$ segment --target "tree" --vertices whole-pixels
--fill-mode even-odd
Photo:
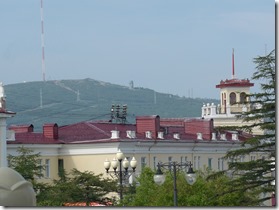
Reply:
[[[116,182],[106,178],[102,178],[102,174],[96,175],[92,172],[87,171],[83,172],[78,171],[77,169],[73,169],[70,174],[62,173],[60,179],[54,180],[52,185],[51,185],[40,193],[37,197],[37,202],[39,206],[62,206],[66,203],[86,202],[87,206],[88,206],[90,202],[99,202],[110,201],[114,201],[113,198],[107,198],[105,197],[108,193],[117,191]]]
[[[181,172],[177,174],[178,206],[202,206],[206,207],[211,206],[247,206],[247,200],[254,200],[255,196],[254,196],[253,192],[236,192],[214,199],[216,194],[221,194],[229,188],[230,186],[225,185],[230,178],[225,175],[218,176],[216,179],[206,180],[206,177],[213,172],[208,171],[202,172],[198,170],[198,177],[196,183],[190,186],[186,181],[183,173]],[[171,174],[167,173],[166,181],[160,186],[156,184],[153,180],[154,173],[149,167],[145,167],[138,179],[139,184],[136,188],[136,194],[125,195],[123,202],[124,206],[157,206],[166,207],[173,206],[173,178]]]
[[[8,159],[9,167],[13,169],[22,175],[27,181],[31,182],[35,191],[36,192],[37,192],[42,188],[47,187],[42,183],[37,182],[37,178],[39,178],[43,176],[42,172],[45,168],[45,166],[41,165],[40,162],[40,153],[38,153],[34,154],[32,149],[26,148],[22,146],[17,149],[17,153],[20,155],[14,156],[9,154],[7,158]]]
[[[50,184],[43,183],[38,181],[38,178],[43,177],[43,173],[42,173],[46,166],[41,165],[40,162],[41,157],[40,153],[34,153],[32,149],[26,148],[22,146],[17,149],[18,155],[14,156],[9,154],[8,157],[9,166],[21,174],[26,180],[31,182],[36,193],[37,202],[37,206],[61,206],[67,202],[86,202],[87,204],[92,201],[103,202],[104,200],[109,201],[114,201],[113,199],[105,198],[105,195],[111,192],[115,192],[117,189],[116,182],[112,180],[102,178],[102,174],[96,175],[94,173],[86,171],[85,172],[81,172],[74,168],[69,175],[64,170],[59,173],[60,178],[57,180],[55,180]]]
[[[256,65],[256,70],[252,77],[252,80],[259,80],[261,84],[261,92],[248,95],[250,98],[251,111],[242,114],[238,117],[245,122],[251,122],[251,125],[239,127],[236,129],[244,131],[252,131],[253,128],[258,128],[264,131],[262,135],[253,136],[243,143],[242,148],[237,150],[227,152],[225,158],[229,160],[236,160],[240,157],[246,155],[257,154],[255,153],[261,154],[263,158],[252,160],[245,162],[233,161],[229,162],[227,170],[214,174],[216,176],[221,173],[231,172],[234,178],[227,183],[233,186],[233,189],[230,189],[224,194],[243,191],[249,191],[253,190],[256,191],[258,196],[255,202],[256,205],[260,205],[263,201],[271,199],[273,191],[275,193],[275,185],[271,184],[275,182],[275,112],[275,51],[273,50],[267,55],[254,58],[254,62]],[[261,196],[265,194],[268,196]]]

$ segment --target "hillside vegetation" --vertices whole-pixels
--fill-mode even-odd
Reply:
[[[36,131],[41,129],[43,123],[56,123],[60,126],[77,122],[91,120],[110,120],[110,110],[112,104],[127,105],[127,123],[135,123],[135,116],[146,115],[158,115],[163,118],[200,117],[203,103],[213,102],[218,103],[216,99],[205,99],[180,97],[175,95],[156,92],[150,89],[138,87],[127,87],[90,79],[85,79],[81,80],[63,80],[19,83],[17,84],[5,85],[6,103],[8,111],[16,112],[16,116],[7,120],[7,125],[16,124],[33,124]]]

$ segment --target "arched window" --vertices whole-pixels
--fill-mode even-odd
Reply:
[[[231,94],[230,92],[230,105],[232,105],[236,103],[236,95],[233,91]]]
[[[245,97],[247,97],[245,92],[242,92],[240,95],[240,102],[243,103],[247,101],[247,98]]]

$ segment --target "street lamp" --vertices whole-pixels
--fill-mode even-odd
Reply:
[[[131,173],[134,173],[137,165],[137,162],[134,156],[130,162],[129,162],[122,152],[117,152],[116,154],[116,158],[114,158],[110,163],[110,161],[106,159],[104,162],[104,168],[105,168],[107,173],[109,173],[112,177],[114,176],[118,178],[119,179],[120,187],[120,200],[124,199],[123,198],[123,180],[127,180],[130,177]],[[110,167],[111,165],[113,169],[113,171],[109,171]],[[130,165],[132,169],[132,171],[128,170],[129,166]],[[122,166],[125,169],[123,170],[122,171]]]
[[[166,176],[163,173],[161,169],[162,168],[167,169],[171,172],[173,172],[173,180],[174,200],[174,206],[178,206],[177,199],[177,182],[176,184],[177,178],[177,173],[178,171],[188,167],[188,171],[185,175],[185,178],[188,183],[188,184],[192,185],[195,183],[196,179],[196,175],[194,171],[193,170],[191,162],[180,163],[173,161],[169,161],[171,162],[165,163],[158,162],[157,166],[157,170],[155,175],[154,176],[154,182],[157,184],[161,185],[164,183],[165,179]]]

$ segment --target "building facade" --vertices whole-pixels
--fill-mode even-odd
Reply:
[[[139,174],[145,166],[155,169],[158,162],[164,162],[175,161],[180,162],[191,161],[195,170],[202,170],[209,168],[216,171],[226,169],[228,160],[223,158],[228,150],[237,149],[241,148],[241,142],[245,140],[248,136],[244,133],[236,133],[228,131],[220,134],[214,133],[213,120],[209,119],[162,119],[157,115],[152,116],[137,116],[135,124],[121,124],[102,121],[88,121],[60,127],[56,124],[44,124],[42,133],[35,133],[32,125],[11,126],[8,130],[14,134],[15,138],[8,141],[8,154],[16,155],[18,147],[22,146],[30,148],[36,153],[39,152],[42,158],[41,163],[46,166],[45,176],[43,181],[50,181],[58,178],[59,169],[64,169],[68,172],[75,168],[81,171],[91,171],[97,174],[106,173],[103,165],[105,160],[112,160],[117,152],[121,150],[128,159],[135,157],[138,163],[135,174]],[[261,158],[261,154],[255,154],[251,156],[242,157],[240,161],[256,158]]]

